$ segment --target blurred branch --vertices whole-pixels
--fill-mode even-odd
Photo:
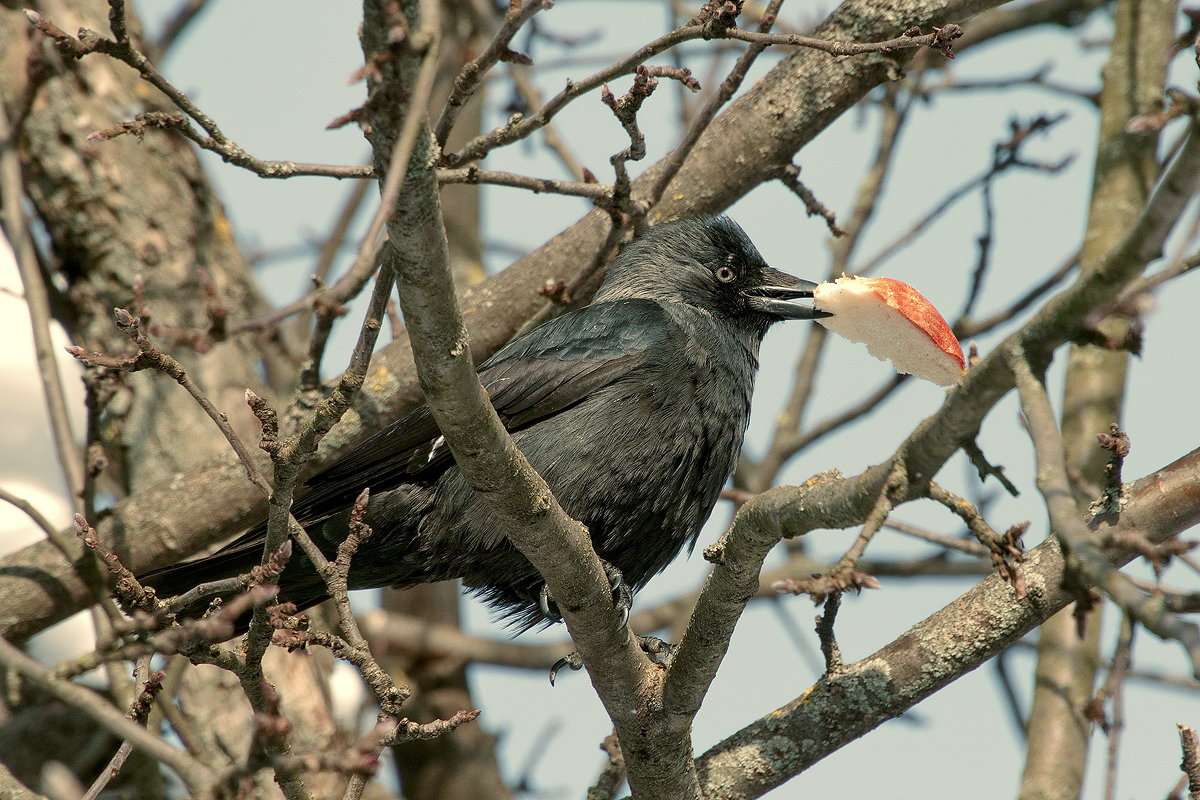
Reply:
[[[1091,708],[1099,717],[1098,721],[1108,738],[1105,799],[1116,800],[1116,783],[1122,730],[1124,726],[1124,687],[1132,665],[1132,647],[1136,629],[1128,616],[1122,616],[1119,637],[1104,684],[1094,699]],[[1103,707],[1108,700],[1112,703],[1111,717],[1105,717]]]
[[[0,142],[6,144],[0,151],[0,215],[5,235],[10,242],[24,291],[25,302],[29,315],[36,362],[58,460],[76,511],[82,511],[79,498],[84,486],[83,457],[71,431],[66,399],[51,337],[51,317],[48,291],[38,262],[33,240],[20,201],[25,195],[20,162],[15,148],[7,145],[12,140],[3,98],[0,94]]]
[[[518,2],[511,3],[504,16],[503,22],[492,41],[482,53],[463,67],[455,79],[453,89],[433,129],[433,133],[440,147],[444,148],[461,109],[474,94],[484,77],[500,60],[518,63],[530,62],[528,57],[510,50],[509,44],[521,27],[538,12],[549,8],[554,4],[548,0],[528,0],[522,5]]]
[[[364,634],[379,647],[410,652],[424,656],[435,654],[472,663],[494,664],[546,672],[570,644],[564,641],[541,645],[521,644],[507,640],[468,635],[457,627],[432,623],[414,617],[380,611],[372,611],[362,616],[360,621]]]
[[[209,0],[182,0],[164,24],[158,36],[149,47],[152,58],[157,61],[161,61],[169,52],[181,37],[206,8],[209,4]]]
[[[980,335],[1014,318],[1055,288],[1078,266],[1080,256],[1076,252],[1063,261],[1057,269],[1005,308],[977,321],[964,317],[956,321],[952,327],[957,338],[964,340]]]
[[[1021,147],[1032,135],[1044,133],[1066,118],[1064,114],[1053,117],[1038,116],[1023,124],[1014,118],[1010,123],[1010,137],[1006,140],[998,141],[994,148],[992,162],[987,169],[952,189],[924,215],[914,222],[907,230],[879,249],[877,254],[849,270],[850,275],[868,275],[916,239],[957,202],[976,190],[987,186],[1000,175],[1014,168],[1028,169],[1049,174],[1055,174],[1068,166],[1071,160],[1070,156],[1049,164],[1031,161],[1021,155]]]
[[[547,148],[554,154],[570,176],[576,181],[585,181],[590,174],[570,150],[553,124],[548,123],[542,127],[542,137]],[[515,90],[519,95],[527,113],[534,108],[541,107],[544,103],[536,85],[527,71],[514,65],[510,69],[510,74]]]
[[[126,713],[126,717],[145,727],[155,698],[162,689],[163,673],[150,673],[149,668],[149,657],[139,659],[135,672],[140,678],[140,689]],[[81,800],[96,800],[107,786],[110,781],[119,774],[133,749],[132,743],[127,739],[122,742],[117,751]]]
[[[5,639],[0,638],[0,663],[46,690],[63,702],[77,709],[100,725],[167,766],[176,773],[193,794],[207,794],[215,785],[217,777],[211,769],[185,752],[170,745],[113,707],[105,698],[86,688],[56,677],[46,668],[13,646]]]
[[[0,794],[12,800],[51,800],[45,796],[32,791],[18,780],[4,763],[0,761]]]
[[[102,140],[126,134],[142,137],[147,128],[174,129],[202,148],[217,153],[228,163],[247,169],[264,178],[286,178],[304,175],[350,178],[372,177],[370,167],[349,167],[281,161],[265,161],[252,156],[223,133],[212,118],[206,114],[181,91],[163,77],[146,56],[135,47],[128,35],[124,0],[109,0],[111,28],[114,38],[108,39],[88,29],[80,29],[78,37],[72,37],[40,13],[30,10],[26,14],[32,25],[52,40],[62,55],[78,59],[92,53],[102,53],[126,64],[136,70],[142,78],[167,96],[186,116],[161,112],[149,112],[137,115],[133,120],[93,133],[89,139]],[[205,136],[193,128],[187,117],[194,121],[209,135]]]

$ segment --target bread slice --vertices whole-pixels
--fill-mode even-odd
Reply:
[[[943,386],[953,385],[960,377],[966,367],[961,346],[947,323],[933,305],[911,285],[889,278],[870,278],[843,276],[835,281],[822,283],[814,291],[814,307],[834,315],[817,320],[828,329],[849,340],[866,344],[869,353],[880,360],[890,360],[897,372],[910,374]]]

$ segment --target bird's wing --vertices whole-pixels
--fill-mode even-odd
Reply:
[[[512,341],[477,369],[479,377],[506,428],[513,433],[580,403],[593,392],[622,378],[647,361],[655,348],[681,332],[663,308],[653,301],[629,299],[592,305],[561,316]],[[405,483],[432,483],[455,462],[427,407],[422,407],[361,443],[347,455],[309,479],[292,508],[295,518],[307,527],[327,520],[350,506],[365,486],[378,493]],[[206,580],[242,573],[261,551],[266,529],[264,521],[207,558],[155,571],[150,576],[173,594],[195,585],[196,569],[201,563],[209,570],[197,579]]]
[[[675,324],[659,304],[644,300],[619,300],[582,308],[549,322],[511,342],[478,368],[479,377],[506,428],[513,433],[572,407],[597,390],[620,379],[647,361],[654,347],[678,332]],[[432,482],[453,464],[453,458],[428,408],[422,407],[373,436],[307,482],[308,488],[293,507],[298,519],[307,524],[325,519],[348,506],[365,486],[381,492],[403,483]]]

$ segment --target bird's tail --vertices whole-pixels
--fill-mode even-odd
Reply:
[[[262,537],[253,536],[253,532],[212,555],[148,572],[138,577],[140,582],[154,588],[158,597],[164,599],[183,595],[205,584],[211,585],[251,573],[261,562],[263,547]],[[325,588],[302,554],[295,554],[276,582],[279,586],[278,599],[282,602],[295,602],[299,608],[305,608],[327,599]],[[186,618],[197,617],[207,609],[216,597],[226,602],[244,591],[244,585],[197,593],[196,599],[179,610],[178,614]],[[251,615],[248,609],[235,623],[235,633],[242,633],[247,629]]]
[[[247,573],[259,562],[262,550],[261,545],[254,552],[237,550],[220,551],[209,556],[154,570],[138,576],[138,580],[144,585],[153,587],[160,599],[184,594],[199,585],[221,581]]]

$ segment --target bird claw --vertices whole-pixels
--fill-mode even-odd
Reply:
[[[627,624],[633,601],[633,592],[631,588],[625,581],[622,573],[618,568],[606,561],[601,560],[612,589],[612,598],[614,609],[618,611],[619,617],[618,629],[624,628]]]
[[[550,595],[547,586],[543,584],[539,593],[538,602],[539,609],[544,617],[551,622],[557,623],[564,621],[558,608],[557,604]],[[553,677],[550,682],[553,683]]]
[[[666,666],[676,651],[678,646],[653,636],[643,636],[637,635],[635,638],[640,648],[652,663],[662,666]],[[577,651],[573,651],[554,663],[549,672],[549,679],[552,686],[554,685],[558,674],[564,667],[568,667],[573,671],[577,671],[584,666],[582,659]]]
[[[618,568],[606,561],[600,560],[603,566],[611,587],[613,607],[619,614],[618,630],[626,626],[633,601],[633,592],[631,588],[625,581],[622,573]],[[538,602],[539,609],[544,617],[551,622],[562,622],[563,618],[557,604],[550,595],[547,586],[543,584],[539,593]]]
[[[558,672],[564,667],[568,667],[573,671],[577,671],[584,666],[583,662],[577,651],[573,651],[556,661],[549,671],[549,679],[551,686],[554,686]]]
[[[667,642],[654,636],[640,636],[635,637],[640,647],[652,663],[663,666],[668,664],[678,648],[677,644]]]

